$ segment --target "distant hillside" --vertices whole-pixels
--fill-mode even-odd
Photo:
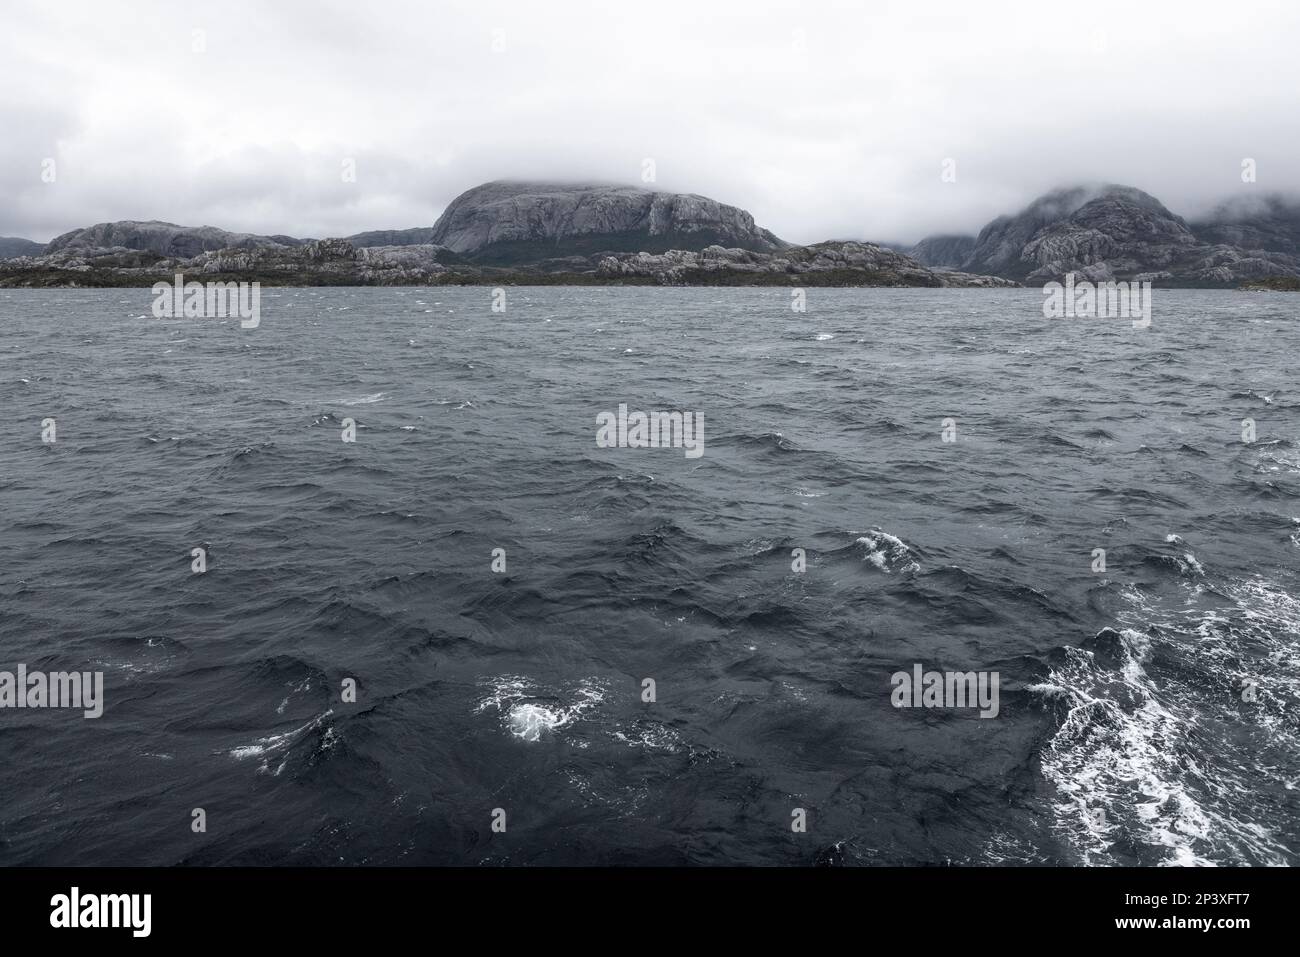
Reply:
[[[269,246],[301,246],[305,241],[286,236],[264,236],[231,232],[210,226],[186,227],[159,221],[120,221],[100,224],[68,232],[57,237],[44,248],[44,254],[89,252],[114,248],[155,253],[162,257],[190,258],[203,252],[229,248],[245,249]]]
[[[1135,279],[1185,285],[1236,285],[1245,281],[1279,277],[1300,277],[1300,206],[1275,197],[1223,204],[1202,222],[1189,224],[1148,193],[1128,186],[1102,185],[1057,189],[1038,198],[1017,214],[1000,216],[985,226],[962,256],[966,237],[930,237],[913,248],[912,255],[929,266],[951,266],[971,273],[1000,276],[1029,283],[1045,282],[1071,272],[1092,280]]]
[[[909,248],[848,241],[795,246],[757,225],[749,212],[700,195],[663,192],[637,186],[499,181],[482,184],[456,197],[433,226],[361,232],[345,239],[310,240],[232,232],[210,226],[186,227],[159,221],[102,223],[63,234],[45,246],[18,239],[0,240],[0,285],[147,284],[175,269],[279,283],[366,284],[527,282],[911,286],[989,286],[1044,283],[1071,273],[1096,281],[1135,279],[1170,285],[1290,288],[1300,276],[1300,202],[1270,195],[1239,197],[1189,223],[1144,191],[1121,185],[1074,186],[1045,193],[1016,214],[997,217],[975,235],[933,235]]]
[[[41,254],[44,248],[42,244],[25,239],[9,237],[0,237],[0,260],[25,256],[33,256]]]
[[[401,230],[375,230],[355,234],[344,238],[356,248],[363,248],[389,246],[433,245],[433,227],[418,227]]]
[[[749,212],[702,196],[661,192],[630,186],[502,181],[487,183],[464,192],[450,204],[434,226],[431,241],[484,264],[511,265],[561,257],[609,252],[661,253],[673,249],[699,251],[712,245],[769,253],[789,246],[768,231],[757,226]]]
[[[1189,224],[1197,237],[1204,242],[1214,244],[1225,244],[1248,250],[1258,249],[1300,257],[1300,200],[1267,194],[1259,197],[1241,198],[1220,204],[1211,213]]]
[[[970,256],[976,244],[975,237],[967,235],[941,235],[926,238],[911,248],[903,250],[924,265],[943,268],[961,268]]]

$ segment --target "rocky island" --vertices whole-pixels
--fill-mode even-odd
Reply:
[[[616,184],[497,181],[479,185],[457,196],[431,227],[369,231],[341,238],[313,239],[231,232],[211,226],[187,227],[156,221],[103,223],[65,233],[44,246],[22,239],[0,239],[0,286],[148,286],[179,273],[211,280],[259,281],[269,285],[564,284],[991,287],[1041,284],[1072,272],[1091,281],[1148,280],[1161,285],[1287,289],[1300,282],[1300,206],[1275,197],[1254,204],[1224,204],[1202,222],[1188,223],[1145,192],[1126,186],[1071,187],[1042,196],[1019,213],[994,219],[976,235],[942,234],[902,248],[855,240],[796,245],[757,225],[749,212],[706,197]]]

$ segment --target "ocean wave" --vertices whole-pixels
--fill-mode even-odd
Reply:
[[[1300,729],[1294,716],[1300,700],[1300,601],[1276,583],[1257,576],[1212,587],[1183,581],[1181,600],[1167,601],[1135,588],[1124,589],[1119,629],[1105,628],[1081,647],[1061,648],[1045,680],[1030,687],[1049,708],[1060,711],[1059,727],[1041,754],[1041,770],[1057,794],[1053,808],[1056,825],[1087,864],[1198,865],[1295,865],[1298,854],[1273,828],[1275,803],[1297,783],[1278,770],[1300,744]]]
[[[250,744],[238,746],[227,751],[228,756],[238,761],[261,757],[260,773],[268,771],[271,758],[285,751],[294,743],[306,735],[319,729],[333,713],[333,709],[328,709],[303,725],[288,731],[259,738]],[[325,747],[330,747],[336,739],[332,728],[326,728]],[[283,770],[285,765],[282,760],[274,772],[277,777]]]
[[[670,727],[654,721],[641,721],[626,730],[616,730],[611,733],[615,739],[631,747],[654,751],[674,753],[682,749],[681,736]]]
[[[886,574],[894,571],[911,572],[919,570],[919,564],[915,561],[911,549],[900,538],[877,528],[864,533],[850,533],[861,535],[856,540],[856,544],[862,545],[865,551],[864,558]]]
[[[768,452],[798,452],[806,451],[780,432],[767,432],[759,434],[732,434],[709,440],[714,447],[737,447]]]
[[[352,398],[339,400],[339,404],[346,406],[352,406],[372,404],[383,401],[387,397],[387,393],[381,391]]]
[[[1268,450],[1260,452],[1255,465],[1255,472],[1277,472],[1281,471],[1300,472],[1300,450],[1292,448],[1288,442],[1275,446],[1275,450]]]
[[[605,690],[598,678],[585,678],[574,688],[564,692],[541,686],[527,677],[516,675],[503,675],[479,682],[489,689],[475,707],[474,713],[496,712],[505,731],[520,740],[535,743],[576,722],[605,699]]]

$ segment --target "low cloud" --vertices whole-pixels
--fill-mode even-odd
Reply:
[[[1015,211],[1045,189],[1075,182],[1119,182],[1145,189],[1185,216],[1254,191],[1300,192],[1299,135],[1293,100],[1300,69],[1292,49],[1300,8],[1285,3],[1183,4],[1175,17],[1131,3],[1092,3],[1085,12],[1024,4],[770,2],[658,3],[644,8],[580,2],[556,8],[526,3],[322,2],[107,2],[9,3],[0,48],[0,233],[42,240],[105,219],[157,219],[255,232],[318,236],[431,224],[458,192],[492,178],[558,178],[639,183],[644,159],[654,159],[660,188],[701,193],[750,209],[761,224],[798,243],[837,237],[911,242],[933,232],[973,232],[996,214]],[[1257,162],[1257,183],[1241,183],[1242,159]],[[47,160],[54,160],[54,182],[41,179]],[[956,179],[940,177],[948,159]]]

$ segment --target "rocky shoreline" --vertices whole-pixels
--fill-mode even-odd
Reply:
[[[526,264],[495,266],[471,262],[441,245],[355,246],[346,239],[327,239],[294,246],[270,245],[217,249],[186,258],[164,257],[124,247],[100,248],[89,254],[68,249],[39,257],[22,257],[0,262],[0,287],[119,286],[146,287],[173,280],[176,274],[204,281],[256,281],[268,286],[565,285],[1000,287],[1019,285],[1012,280],[928,268],[893,250],[867,243],[823,243],[813,247],[788,246],[772,253],[710,245],[699,251],[674,249],[661,253],[612,253],[554,258]]]
[[[1091,282],[1139,281],[1174,287],[1292,290],[1300,287],[1300,205],[1275,198],[1260,202],[1224,204],[1202,223],[1187,223],[1143,191],[1120,186],[1077,187],[1044,195],[1018,214],[996,218],[975,237],[956,234],[930,237],[908,248],[858,241],[829,241],[800,247],[756,225],[749,212],[701,196],[614,185],[496,182],[473,188],[455,199],[432,227],[371,231],[347,237],[314,240],[230,232],[213,227],[184,227],[156,221],[104,223],[63,234],[44,246],[8,238],[0,248],[0,288],[149,286],[183,276],[210,281],[254,281],[273,286],[541,285],[819,286],[999,288],[1042,284],[1072,273]]]

